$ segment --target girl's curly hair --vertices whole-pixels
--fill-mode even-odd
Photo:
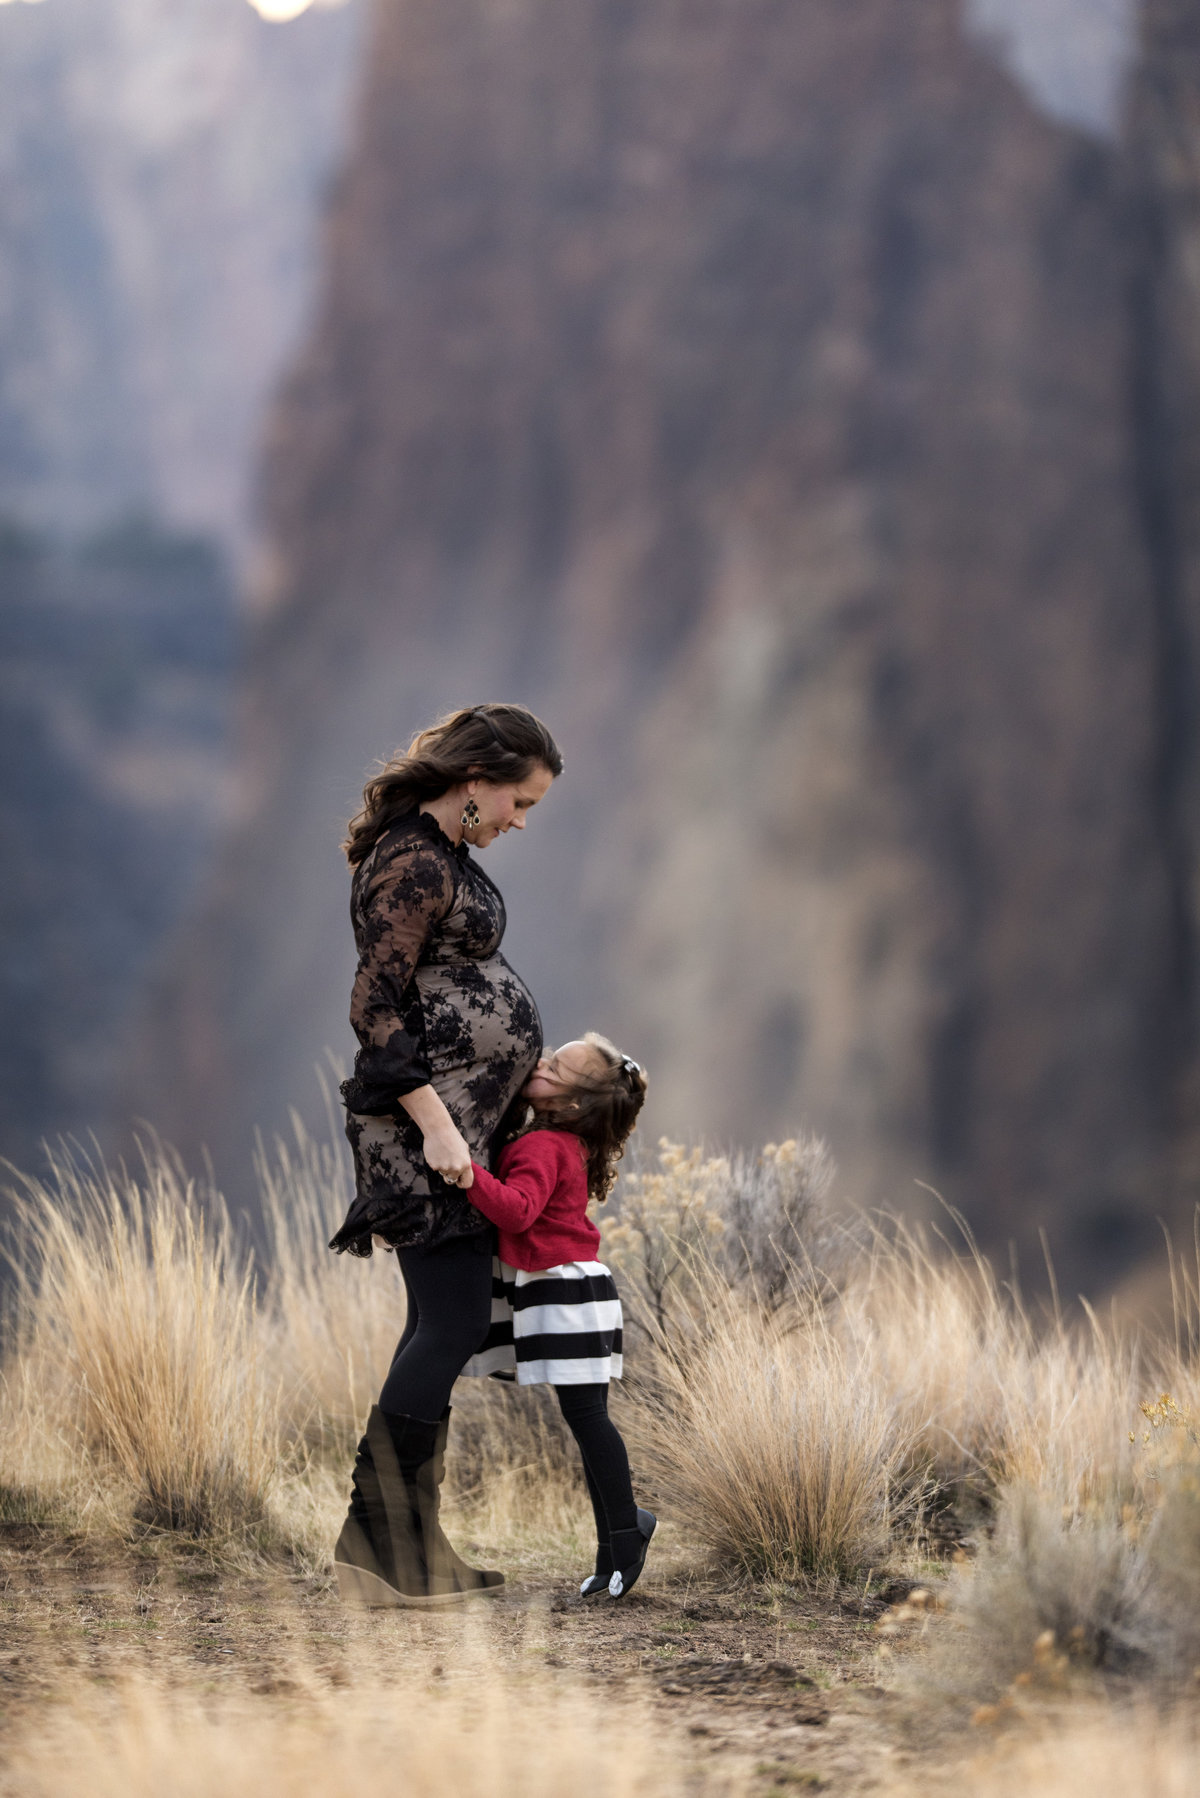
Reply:
[[[401,816],[474,776],[496,784],[519,783],[541,765],[557,778],[563,767],[561,752],[546,726],[527,708],[514,704],[486,703],[452,712],[414,738],[405,753],[393,756],[365,785],[361,810],[351,821],[343,848],[352,867],[364,860],[377,841]]]
[[[635,1125],[647,1093],[647,1078],[640,1065],[622,1053],[605,1037],[591,1030],[581,1038],[603,1064],[602,1069],[572,1085],[564,1096],[568,1105],[536,1115],[512,1129],[510,1139],[544,1128],[575,1134],[584,1143],[588,1157],[588,1197],[602,1204],[608,1197],[617,1178],[617,1165]]]

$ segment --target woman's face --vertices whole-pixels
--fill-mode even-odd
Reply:
[[[566,1101],[572,1090],[596,1077],[602,1070],[602,1059],[591,1046],[577,1039],[540,1058],[521,1093],[538,1111],[555,1109]]]
[[[495,785],[483,780],[470,782],[466,790],[468,797],[473,798],[480,814],[479,822],[464,833],[466,840],[474,847],[484,847],[511,829],[524,830],[527,813],[544,795],[552,783],[553,777],[548,769],[539,765],[521,782]]]

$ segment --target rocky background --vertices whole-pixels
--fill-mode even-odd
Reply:
[[[651,1066],[653,1132],[752,1142],[807,1121],[831,1138],[849,1198],[919,1208],[933,1185],[997,1248],[1015,1238],[1026,1266],[1045,1225],[1064,1281],[1111,1285],[1156,1243],[1155,1216],[1189,1214],[1195,1114],[1195,756],[1197,228],[1200,7],[1177,0],[1028,7],[1009,0],[811,0],[382,0],[374,11],[351,153],[325,226],[320,312],[270,418],[232,815],[204,903],[154,980],[124,1093],[192,1152],[205,1140],[240,1197],[253,1133],[310,1104],[325,1048],[344,1056],[350,949],[338,835],[368,765],[449,703],[514,695],[538,707],[561,738],[568,770],[520,840],[488,852],[513,912],[508,949],[543,1001],[550,1037],[595,1023]]]
[[[316,224],[339,154],[363,8],[357,4],[313,10],[286,27],[266,23],[244,0],[46,0],[0,8],[0,508],[30,526],[71,533],[99,527],[137,507],[241,548],[245,543],[263,406],[307,319]]]
[[[363,7],[315,11],[285,28],[268,25],[242,0],[49,0],[0,6],[0,948],[0,1155],[29,1167],[43,1137],[96,1131],[112,1144],[129,1108],[120,1078],[146,979],[204,879],[229,800],[229,720],[245,610],[237,595],[252,559],[252,481],[264,403],[294,347],[311,301],[318,215],[338,159]]]
[[[62,543],[8,526],[0,531],[0,867],[0,997],[4,1032],[0,1102],[0,1139],[5,1157],[26,1168],[37,1163],[39,1139],[50,1133],[111,1135],[124,1041],[158,948],[185,912],[202,877],[222,818],[231,693],[242,636],[228,563],[211,540],[133,518],[74,543]]]

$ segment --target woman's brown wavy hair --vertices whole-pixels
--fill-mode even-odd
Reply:
[[[521,782],[541,765],[555,778],[562,772],[562,756],[547,727],[531,712],[520,705],[488,703],[452,712],[413,738],[406,753],[393,756],[364,786],[362,808],[351,821],[343,848],[352,867],[364,860],[381,836],[403,815],[473,777],[498,785]]]
[[[604,1068],[564,1091],[562,1107],[536,1115],[513,1135],[524,1135],[534,1130],[551,1129],[576,1134],[584,1144],[588,1155],[587,1179],[589,1197],[601,1204],[607,1199],[617,1178],[617,1165],[633,1130],[647,1093],[647,1078],[640,1066],[599,1033],[588,1031],[581,1040],[595,1051]]]

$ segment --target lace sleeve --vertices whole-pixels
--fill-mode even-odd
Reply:
[[[343,1089],[349,1109],[370,1115],[393,1111],[398,1098],[430,1082],[431,1072],[426,1052],[422,1011],[413,976],[422,951],[433,927],[448,913],[456,892],[453,874],[445,856],[427,844],[417,844],[395,855],[371,886],[364,903],[359,962],[351,998],[350,1021],[360,1044],[353,1076]]]

